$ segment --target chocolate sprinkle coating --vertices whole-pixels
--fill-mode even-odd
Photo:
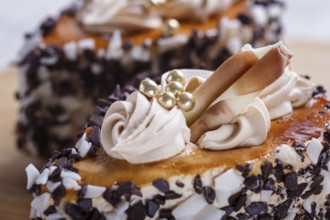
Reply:
[[[114,207],[116,207],[116,206],[120,201],[120,196],[116,190],[112,190],[111,188],[107,188],[103,194],[103,198],[108,202]]]
[[[166,200],[174,200],[182,197],[183,196],[171,190],[170,190],[166,192],[165,191],[165,196]]]
[[[282,219],[286,217],[289,209],[293,201],[293,199],[289,198],[291,199],[288,199],[284,202],[275,207],[274,206],[275,213],[275,217],[278,219]]]
[[[253,175],[252,175],[248,177],[244,180],[244,183],[247,189],[252,190],[250,191],[256,192],[260,191],[261,187],[261,178],[257,176]]]

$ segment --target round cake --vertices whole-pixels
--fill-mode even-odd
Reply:
[[[329,104],[322,89],[316,87],[309,79],[294,72],[288,67],[293,54],[280,42],[273,45],[255,49],[250,45],[246,45],[237,53],[224,62],[216,71],[185,69],[176,69],[163,74],[159,84],[148,78],[141,81],[139,88],[129,87],[118,89],[106,99],[99,99],[97,108],[78,136],[79,138],[74,147],[54,152],[48,162],[39,172],[31,163],[26,169],[28,179],[27,188],[34,195],[30,219],[207,219],[330,219],[330,212],[328,200],[330,175],[328,170],[330,165],[329,130]]]
[[[31,154],[49,157],[53,149],[61,149],[73,145],[75,135],[95,108],[97,98],[105,97],[115,89],[116,85],[135,84],[147,76],[156,79],[163,73],[171,69],[184,68],[204,68],[212,70],[218,67],[221,63],[247,43],[257,46],[261,46],[279,41],[281,31],[280,18],[284,3],[276,0],[266,1],[255,0],[237,1],[204,1],[200,0],[192,2],[183,0],[155,0],[89,1],[85,0],[64,11],[56,18],[50,18],[41,24],[38,30],[26,35],[26,43],[20,54],[19,88],[17,92],[17,97],[21,104],[17,129],[17,143],[19,148]]]

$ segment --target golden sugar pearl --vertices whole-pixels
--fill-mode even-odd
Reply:
[[[167,0],[145,0],[144,3],[145,8],[149,10],[150,10],[157,7],[161,6],[167,3]]]
[[[139,91],[144,95],[149,98],[152,98],[158,95],[159,91],[157,84],[152,80],[150,79],[146,79],[142,81],[141,82],[139,87]]]
[[[193,109],[195,103],[194,98],[192,94],[187,92],[183,92],[178,98],[178,104],[179,108],[186,112],[187,112]]]
[[[169,19],[165,22],[164,27],[164,31],[165,35],[172,35],[176,33],[179,29],[180,27],[180,23],[175,19]]]
[[[159,95],[157,99],[159,104],[163,107],[167,109],[170,109],[174,107],[175,105],[176,107],[176,98],[174,94],[170,92],[165,92],[160,95]]]
[[[175,81],[175,82],[179,82],[183,85],[185,82],[185,78],[183,73],[179,70],[172,70],[168,75],[166,79],[166,82],[169,83]]]
[[[167,85],[165,89],[165,91],[171,92],[176,96],[180,95],[184,90],[184,89],[183,85],[179,82],[175,81],[173,81],[168,84]]]

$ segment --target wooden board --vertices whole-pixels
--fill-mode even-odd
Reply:
[[[30,163],[34,163],[37,167],[41,167],[44,162],[36,159],[27,157],[18,151],[15,146],[15,137],[14,132],[18,109],[18,103],[15,101],[14,94],[17,87],[17,74],[15,69],[11,69],[3,73],[0,73],[0,113],[1,117],[0,128],[1,139],[0,140],[0,219],[12,220],[21,219],[27,219],[29,215],[30,203],[33,197],[26,192],[26,177],[24,169]],[[298,73],[310,75],[315,83],[324,85],[330,91],[330,45],[290,42],[289,40],[288,44],[295,56],[292,62],[293,69]]]

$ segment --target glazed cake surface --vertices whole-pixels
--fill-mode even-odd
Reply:
[[[222,151],[202,150],[193,145],[188,145],[185,150],[178,155],[162,161],[144,164],[131,164],[126,161],[110,158],[101,147],[100,132],[104,115],[113,102],[124,99],[136,89],[129,87],[117,91],[107,99],[99,99],[99,104],[86,127],[80,134],[80,138],[75,147],[54,152],[51,158],[40,173],[31,165],[27,167],[28,177],[28,188],[35,198],[32,203],[31,218],[40,218],[58,219],[62,218],[75,219],[241,219],[328,219],[330,213],[328,201],[330,175],[328,170],[330,157],[328,122],[330,118],[329,104],[320,87],[314,91],[313,96],[303,107],[294,110],[291,114],[271,122],[271,129],[264,143],[259,146],[238,148]]]
[[[106,96],[112,92],[116,85],[134,84],[147,76],[157,78],[162,73],[170,69],[179,68],[201,68],[214,69],[233,53],[237,52],[244,43],[260,46],[278,41],[281,33],[280,17],[283,7],[283,3],[279,1],[255,1],[238,1],[225,11],[212,17],[207,22],[194,22],[180,21],[180,27],[175,34],[166,35],[162,28],[136,33],[124,34],[116,31],[111,34],[90,34],[85,32],[80,25],[76,17],[79,12],[77,8],[66,10],[56,19],[49,18],[33,33],[27,35],[26,44],[21,53],[19,81],[19,88],[17,95],[21,105],[17,127],[17,143],[20,148],[34,155],[49,156],[53,149],[66,147],[73,144],[75,135],[92,112],[97,98]]]

